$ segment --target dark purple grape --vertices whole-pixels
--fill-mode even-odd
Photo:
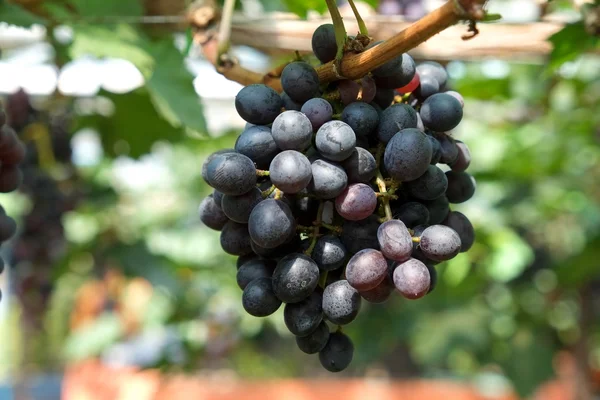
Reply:
[[[239,269],[240,267],[247,262],[254,260],[258,260],[261,258],[256,255],[251,253],[250,254],[239,256],[236,261],[236,269],[240,270]]]
[[[353,357],[354,347],[350,338],[341,332],[334,332],[329,335],[327,343],[323,349],[319,353],[319,359],[322,366],[330,372],[339,372],[347,368],[350,364]]]
[[[316,331],[323,319],[322,304],[322,295],[317,292],[313,292],[309,297],[299,302],[287,304],[284,309],[284,321],[289,331],[293,334],[301,337],[309,335]]]
[[[342,166],[346,172],[349,183],[369,183],[375,176],[377,172],[376,160],[372,154],[367,150],[361,147],[356,147],[350,156],[342,162]]]
[[[273,314],[281,306],[281,301],[275,295],[273,291],[272,282],[271,278],[259,278],[250,282],[244,289],[242,297],[242,304],[246,312],[253,316],[262,317]]]
[[[333,109],[330,103],[326,100],[322,98],[313,98],[304,103],[300,111],[305,114],[310,121],[312,125],[314,131],[316,131],[325,123],[332,120],[333,113]]]
[[[424,230],[420,238],[419,247],[425,256],[430,259],[436,261],[443,261],[448,260],[456,256],[459,252],[461,248],[461,242],[460,237],[457,232],[448,226],[440,225],[433,225]]]
[[[338,82],[337,88],[340,95],[340,101],[346,106],[354,102],[363,102],[368,103],[374,100],[376,92],[375,80],[369,76],[365,76],[359,80],[342,80]]]
[[[332,161],[342,161],[348,158],[354,150],[356,145],[356,135],[349,125],[342,121],[335,120],[326,123],[319,128],[316,135],[315,141],[317,149],[322,156]]]
[[[246,156],[256,163],[259,168],[266,168],[279,151],[271,133],[271,129],[269,127],[256,125],[244,130],[235,143],[235,149],[237,152]]]
[[[251,159],[241,154],[235,153],[227,153],[217,155],[208,163],[206,171],[207,181],[212,187],[225,194],[232,195],[241,195],[255,188],[256,182],[256,169]]]
[[[379,249],[379,244],[377,238],[377,231],[380,224],[376,215],[372,215],[363,221],[344,221],[342,233],[340,239],[350,254],[356,253],[363,249],[368,248]]]
[[[200,219],[206,226],[210,228],[218,231],[222,230],[224,226],[229,220],[220,207],[216,202],[213,195],[211,194],[204,199],[201,203],[199,207],[199,213]]]
[[[403,130],[394,135],[387,145],[384,154],[384,164],[388,174],[394,179],[401,182],[414,180],[421,176],[429,168],[432,155],[431,143],[424,133],[415,128]]]
[[[277,297],[286,303],[294,303],[302,301],[311,295],[317,286],[319,279],[319,269],[316,263],[306,255],[298,253],[293,253],[282,258],[278,263],[273,275],[273,287]]]
[[[248,228],[250,236],[255,243],[264,248],[275,248],[288,241],[291,236],[295,234],[296,225],[294,217],[290,208],[285,202],[272,199],[266,199],[255,206],[250,215],[248,224]]]
[[[314,97],[319,91],[319,80],[316,70],[309,64],[302,61],[298,61],[288,64],[283,70],[281,76],[281,84],[284,91],[293,100],[299,103],[303,103]]]
[[[469,250],[472,246],[475,240],[475,232],[473,227],[471,223],[467,217],[463,214],[457,211],[453,211],[448,214],[443,224],[451,228],[457,232],[460,238],[461,244],[460,252],[465,252]]]
[[[463,96],[459,93],[455,91],[446,91],[445,93],[454,97],[460,102],[462,108],[464,108],[464,100]]]
[[[432,264],[428,265],[427,263],[425,264],[428,270],[430,277],[430,285],[429,289],[427,293],[429,294],[430,293],[434,290],[437,285],[438,276],[437,271],[434,264]]]
[[[369,136],[376,130],[379,123],[379,115],[373,106],[363,102],[354,102],[345,107],[340,119],[349,125],[353,130],[357,136]]]
[[[473,196],[476,188],[476,184],[474,179],[470,174],[463,172],[447,171],[446,176],[448,180],[448,187],[446,191],[446,196],[450,203],[457,204],[465,202]]]
[[[441,163],[450,165],[457,160],[458,154],[458,148],[454,139],[449,136],[444,134],[438,136],[438,141],[439,139],[441,149],[440,160]]]
[[[374,288],[366,291],[359,291],[361,297],[370,303],[380,304],[386,302],[395,288],[392,277],[391,277],[390,273],[387,273],[383,281],[378,285]]]
[[[231,220],[240,223],[248,223],[250,215],[255,206],[263,200],[261,191],[256,187],[243,195],[237,196],[224,195],[221,205],[221,208],[224,214]]]
[[[361,301],[361,297],[357,290],[350,285],[347,280],[339,280],[325,287],[323,294],[323,302],[322,306],[324,314],[329,321],[338,325],[344,325],[353,321],[356,317],[360,309]]]
[[[380,121],[377,130],[377,138],[384,143],[388,143],[398,132],[408,128],[417,128],[417,113],[413,108],[406,104],[394,104],[383,111],[380,117]]]
[[[355,254],[348,262],[345,273],[348,283],[357,290],[362,291],[373,289],[383,281],[388,271],[388,265],[384,256],[380,251],[372,249],[363,249]],[[410,248],[412,251],[412,242]]]
[[[420,78],[420,83],[414,93],[417,99],[423,101],[434,94],[439,93],[440,89],[439,83],[434,77],[430,76],[425,76]]]
[[[335,37],[335,33],[333,24],[323,24],[318,27],[313,34],[311,43],[313,52],[318,59],[323,63],[326,63],[335,59],[337,51],[337,43]]]
[[[377,206],[377,197],[373,189],[368,185],[361,183],[356,183],[354,184],[350,184],[340,195],[336,197],[335,203],[335,207],[339,215],[345,219],[351,221],[355,221],[362,220],[373,214]]]
[[[306,115],[298,111],[285,111],[274,120],[271,131],[272,136],[277,146],[282,150],[291,150],[304,151],[310,146],[312,138],[313,130],[311,122]]]
[[[443,195],[448,187],[448,181],[443,171],[435,165],[429,165],[425,173],[413,181],[405,182],[404,186],[409,194],[412,197],[422,200],[433,200]]]
[[[469,168],[471,161],[471,155],[468,146],[464,143],[457,140],[456,142],[456,146],[458,150],[458,155],[455,161],[449,165],[453,171],[458,172],[463,172]]]
[[[301,103],[296,102],[289,97],[286,92],[282,92],[281,95],[282,103],[283,107],[286,111],[288,110],[301,111],[303,104]]]
[[[19,167],[14,165],[2,165],[0,169],[0,193],[8,193],[17,190],[23,181],[23,173]]]
[[[312,174],[312,179],[308,186],[309,192],[321,199],[330,199],[334,198],[344,191],[347,185],[348,178],[344,170],[337,164],[324,160],[318,159],[311,164]]]
[[[255,279],[262,278],[271,278],[272,274],[274,270],[274,265],[271,263],[261,259],[255,259],[249,261],[245,263],[239,268],[237,272],[236,279],[238,286],[243,290],[249,283]]]
[[[220,208],[221,206],[222,199],[224,196],[224,194],[215,189],[213,192],[212,196],[213,196],[215,204]]]
[[[227,221],[222,229],[220,239],[221,246],[225,252],[234,255],[240,256],[252,253],[251,240],[248,231],[248,225],[237,223],[233,221]]]
[[[378,87],[373,101],[375,103],[383,109],[385,109],[391,105],[396,94],[394,89],[387,89]]]
[[[316,330],[310,334],[302,337],[298,336],[296,338],[296,343],[300,350],[307,354],[314,354],[320,352],[324,348],[327,343],[330,334],[329,329],[325,321],[321,321]]]
[[[417,72],[421,78],[427,77],[431,77],[435,79],[441,89],[445,88],[448,79],[448,75],[444,67],[440,64],[436,62],[432,61],[427,61],[419,64],[416,68]]]
[[[437,132],[446,132],[455,128],[461,122],[463,115],[463,110],[458,100],[450,95],[443,93],[438,93],[431,96],[425,100],[420,110],[420,114],[425,127]]]
[[[241,89],[235,99],[235,106],[238,113],[244,120],[256,125],[266,125],[272,123],[280,112],[283,104],[281,97],[275,90],[263,84],[252,84]]]
[[[438,139],[431,135],[428,135],[428,139],[430,140],[432,147],[432,158],[430,162],[431,165],[435,165],[440,162],[442,154],[442,153],[441,145]]]
[[[447,216],[450,211],[449,202],[447,197],[444,195],[436,199],[429,201],[421,201],[427,208],[429,212],[429,221],[428,223],[433,225],[442,223]]]
[[[312,257],[322,271],[331,271],[337,269],[344,265],[344,261],[347,256],[347,250],[338,237],[333,235],[324,235],[318,239],[312,253]]]
[[[411,201],[403,204],[399,206],[392,209],[394,218],[395,218],[403,222],[408,228],[412,228],[418,225],[424,225],[428,224],[429,220],[429,211],[426,206],[418,202]]]
[[[402,296],[408,299],[417,299],[427,294],[429,290],[431,281],[429,271],[426,265],[422,262],[413,258],[412,258],[398,265],[395,269],[393,275],[394,284],[396,288]]]
[[[208,164],[215,158],[219,155],[229,153],[236,153],[235,149],[223,149],[215,152],[209,155],[204,161],[202,166],[202,170],[201,174],[204,181],[208,183],[207,168]]]
[[[312,179],[312,171],[311,164],[307,158],[302,153],[292,150],[288,150],[280,153],[274,158],[269,167],[270,177],[272,184],[285,193],[295,194],[306,188]]]
[[[410,258],[413,249],[412,238],[405,224],[399,220],[391,220],[383,223],[379,226],[377,234],[378,241],[381,249],[381,252],[387,259],[399,262],[403,262]]]
[[[425,132],[425,128],[422,119],[419,112],[418,114],[417,112],[417,129],[418,129],[423,132]]]

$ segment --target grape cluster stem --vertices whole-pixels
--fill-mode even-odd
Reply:
[[[317,213],[317,217],[314,223],[314,225],[311,240],[309,247],[305,252],[306,255],[311,256],[317,241],[319,233],[319,229],[322,223],[322,217],[324,209],[324,202],[320,200],[319,207]]]

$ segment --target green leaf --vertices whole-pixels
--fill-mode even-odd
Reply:
[[[26,27],[30,27],[31,25],[36,24],[45,25],[48,21],[43,18],[36,15],[32,13],[18,5],[4,2],[0,2],[0,21],[4,22],[11,25]]]
[[[550,55],[550,62],[548,66],[549,71],[554,71],[564,63],[575,59],[581,54],[590,50],[600,48],[600,38],[591,35],[586,32],[583,22],[579,22],[566,25],[562,30],[552,35],[548,40],[553,44],[553,49]]]
[[[78,15],[87,17],[126,16],[141,16],[143,13],[142,3],[138,0],[104,0],[100,1],[80,0],[71,0],[70,2],[77,10]]]
[[[96,116],[80,118],[80,128],[90,127],[99,130],[105,154],[115,156],[120,154],[118,150],[124,144],[128,149],[127,155],[135,158],[147,153],[151,150],[152,145],[159,140],[178,141],[184,137],[183,130],[175,128],[159,115],[154,107],[148,91],[142,88],[126,94],[115,94],[104,92],[98,94],[111,100],[114,105],[114,113],[111,117]]]
[[[156,61],[153,73],[147,83],[147,87],[156,108],[175,127],[185,126],[190,129],[203,134],[208,131],[204,117],[202,105],[193,85],[193,75],[186,69],[183,55],[170,42],[160,42],[152,45],[150,51]]]

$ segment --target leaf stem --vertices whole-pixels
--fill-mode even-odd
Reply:
[[[353,12],[359,27],[359,31],[362,35],[369,36],[368,30],[365,23],[357,9],[355,5],[353,0],[348,0],[348,2]]]
[[[231,32],[231,26],[233,13],[235,5],[235,0],[225,0],[220,24],[218,39],[219,40],[218,47],[217,60],[217,64],[220,64],[222,56],[228,52],[231,46],[231,40],[230,42]]]
[[[413,244],[414,243],[419,243],[421,242],[421,238],[419,237],[412,237]]]
[[[377,149],[376,158],[377,172],[376,176],[375,181],[379,189],[379,194],[378,198],[380,198],[384,210],[385,216],[385,222],[393,219],[391,208],[389,203],[390,197],[387,192],[387,188],[386,183],[382,175],[380,166],[384,148],[383,144],[379,142]]]
[[[265,177],[270,175],[270,172],[267,170],[263,170],[257,169],[256,171],[256,175],[259,177]]]
[[[333,22],[336,41],[337,45],[336,62],[339,63],[344,55],[344,49],[347,38],[347,35],[343,21],[343,19],[340,13],[335,0],[326,0],[326,3]]]
[[[328,272],[329,271],[324,271],[322,272],[321,272],[319,281],[318,285],[323,289],[325,288],[327,280]]]
[[[271,185],[271,187],[261,192],[263,198],[266,198],[270,196],[276,188],[275,185]]]

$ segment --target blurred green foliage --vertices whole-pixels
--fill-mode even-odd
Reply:
[[[550,39],[555,48],[546,64],[499,63],[506,72],[501,77],[489,75],[490,63],[451,63],[452,87],[466,96],[465,119],[453,135],[469,144],[473,157],[471,169],[479,185],[474,199],[459,207],[475,224],[478,240],[470,251],[439,267],[439,285],[431,295],[414,302],[396,298],[384,305],[365,305],[358,319],[347,328],[356,345],[355,363],[347,374],[358,375],[383,367],[395,376],[438,376],[471,379],[499,371],[523,396],[531,393],[539,384],[553,376],[552,359],[557,352],[582,342],[590,349],[590,365],[600,369],[600,318],[584,322],[581,311],[585,291],[600,292],[600,190],[600,57],[584,52],[598,47],[598,38],[590,37],[579,22],[566,27]],[[235,280],[235,259],[220,251],[218,233],[201,226],[195,214],[198,203],[212,190],[201,181],[200,166],[207,155],[220,148],[233,147],[238,131],[218,137],[210,136],[183,57],[170,38],[152,39],[139,26],[74,24],[74,41],[56,50],[71,59],[90,54],[100,57],[122,57],[136,64],[147,80],[147,85],[128,94],[99,93],[99,97],[115,107],[112,115],[90,114],[77,116],[76,128],[95,128],[100,134],[104,157],[98,164],[79,168],[80,183],[86,194],[84,201],[63,220],[69,246],[59,265],[53,265],[54,291],[43,325],[47,334],[31,340],[44,342],[46,369],[74,359],[104,356],[115,343],[127,343],[145,333],[167,332],[175,337],[174,346],[156,347],[157,356],[139,363],[173,370],[227,367],[246,377],[276,377],[323,374],[316,360],[297,351],[279,313],[261,320],[244,314]],[[142,15],[136,1],[72,1],[73,8],[64,8],[64,2],[48,2],[46,9],[57,19],[81,16]],[[84,327],[72,330],[77,303],[85,300],[82,290],[94,283],[108,292],[96,292],[102,304]],[[0,7],[1,20],[20,25],[44,22],[23,10],[3,3]],[[326,3],[286,0],[286,8],[301,15]],[[112,293],[107,275],[118,271],[119,290]],[[134,186],[122,178],[140,173],[146,183]],[[139,276],[152,288],[131,284]],[[135,305],[145,295],[147,301]]]

